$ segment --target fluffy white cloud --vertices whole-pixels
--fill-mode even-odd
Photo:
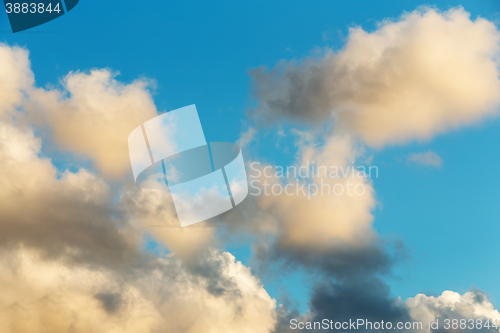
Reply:
[[[64,79],[62,89],[47,89],[34,87],[34,76],[30,68],[29,53],[25,48],[13,47],[0,43],[0,61],[2,68],[0,72],[0,118],[24,118],[27,123],[36,122],[44,127],[58,145],[75,154],[90,158],[103,173],[111,177],[121,177],[130,171],[127,142],[128,135],[138,125],[158,114],[149,90],[151,82],[143,80],[137,80],[129,84],[123,84],[115,79],[116,75],[107,70],[93,70],[89,73],[71,72]],[[27,113],[16,113],[16,108]]]
[[[434,321],[439,320],[440,324],[440,328],[444,328],[444,320],[447,319],[451,320],[456,319],[460,320],[465,319],[483,320],[483,325],[488,319],[490,326],[495,322],[500,325],[500,314],[482,291],[471,291],[467,292],[462,295],[456,292],[447,290],[440,295],[436,297],[419,294],[412,298],[407,299],[404,303],[408,308],[410,314],[413,319],[424,323],[424,330],[429,332],[427,324],[429,320]],[[482,328],[473,331],[485,331],[498,332],[499,328],[489,330]],[[470,329],[461,331],[472,331]],[[457,330],[448,330],[452,332]],[[467,321],[467,325],[471,324]]]
[[[344,278],[356,272],[382,272],[387,270],[392,260],[381,245],[380,239],[373,227],[373,216],[372,212],[376,205],[376,199],[371,179],[354,163],[363,156],[363,152],[349,136],[331,136],[318,140],[314,136],[296,131],[300,138],[297,143],[298,153],[295,162],[288,166],[274,166],[269,164],[250,162],[248,167],[250,194],[246,200],[236,208],[219,217],[223,221],[232,235],[251,233],[260,240],[253,248],[257,258],[264,266],[278,262],[283,263],[290,267],[297,265],[303,265],[315,270],[326,271],[332,277]],[[372,176],[377,177],[377,171],[372,169]]]
[[[340,129],[346,129],[360,136],[370,145],[378,147],[388,143],[400,143],[415,139],[427,139],[436,134],[495,115],[500,101],[500,82],[497,62],[499,49],[500,33],[492,22],[479,18],[473,21],[465,10],[458,8],[441,13],[433,9],[424,8],[404,15],[397,21],[385,20],[374,32],[367,32],[360,28],[351,28],[345,47],[337,53],[328,50],[322,59],[311,58],[296,62],[282,62],[268,73],[263,67],[253,71],[256,95],[260,105],[254,112],[255,117],[269,119],[285,116],[290,118],[320,121],[334,117]]]
[[[251,179],[253,185],[262,187],[262,194],[257,197],[257,203],[260,209],[268,213],[277,222],[276,231],[280,245],[284,247],[303,247],[320,252],[328,249],[332,246],[349,244],[358,247],[362,247],[377,238],[371,227],[373,218],[371,211],[375,205],[374,192],[370,179],[361,176],[353,163],[360,153],[354,148],[353,143],[348,137],[332,137],[324,146],[316,147],[314,142],[304,142],[299,144],[299,154],[295,169],[289,169],[288,176],[285,170],[285,177],[281,178],[278,169],[272,171],[264,165],[257,183]],[[302,167],[303,174],[310,176],[308,179],[295,178],[294,170],[298,170]],[[269,184],[264,189],[265,181]],[[312,168],[313,164],[317,169]]]
[[[93,70],[89,73],[73,72],[64,77],[62,90],[47,90],[42,88],[32,89],[29,95],[29,101],[25,102],[24,107],[28,112],[31,119],[50,128],[56,143],[70,152],[83,155],[95,161],[98,168],[108,176],[115,177],[122,176],[130,172],[130,162],[128,154],[128,136],[132,130],[145,121],[157,115],[157,111],[148,88],[151,83],[143,80],[137,80],[129,84],[123,84],[115,79],[116,75],[107,70]]]

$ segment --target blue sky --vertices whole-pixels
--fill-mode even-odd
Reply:
[[[249,70],[262,65],[271,67],[281,59],[300,59],[318,47],[342,48],[348,27],[359,25],[370,32],[380,20],[396,17],[421,5],[432,5],[442,10],[461,5],[475,17],[479,15],[495,22],[499,19],[500,3],[492,0],[472,1],[442,1],[427,3],[416,1],[212,1],[208,2],[178,1],[102,1],[82,0],[74,10],[58,19],[25,32],[11,34],[5,12],[0,13],[0,42],[28,47],[37,85],[54,84],[70,71],[85,71],[95,68],[109,68],[120,73],[119,80],[127,82],[143,77],[156,81],[154,98],[159,111],[167,111],[195,103],[208,141],[236,141],[249,124],[244,112],[255,102],[251,99]],[[432,140],[388,147],[370,152],[374,157],[372,164],[379,166],[380,177],[374,180],[377,201],[374,227],[381,235],[403,239],[409,257],[395,266],[393,275],[387,278],[393,296],[410,297],[420,292],[439,294],[446,289],[464,292],[475,286],[490,294],[494,305],[500,305],[500,290],[498,286],[499,264],[495,261],[499,254],[498,239],[500,233],[498,195],[500,175],[497,169],[500,164],[500,120],[492,120],[437,136]],[[264,277],[265,287],[273,297],[278,297],[282,283],[302,304],[300,309],[305,309],[308,287],[301,284],[305,274],[291,273],[287,278],[276,281]],[[444,160],[441,168],[410,165],[405,160],[411,152],[435,151]],[[288,138],[279,149],[261,142],[256,149],[263,158],[278,164],[286,164],[292,156],[281,151],[283,146],[292,145]],[[249,246],[234,243],[227,246],[238,259],[251,264]]]

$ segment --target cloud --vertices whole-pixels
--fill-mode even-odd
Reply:
[[[444,291],[440,296],[436,297],[419,294],[404,301],[390,296],[389,288],[383,281],[376,277],[365,279],[360,274],[357,278],[339,283],[327,282],[318,283],[314,288],[310,302],[310,313],[306,314],[288,313],[285,309],[280,309],[276,333],[293,332],[328,332],[339,331],[334,329],[322,330],[290,330],[290,320],[295,319],[302,322],[321,322],[324,318],[336,322],[355,322],[359,319],[363,319],[365,323],[356,330],[363,332],[383,331],[393,332],[398,323],[411,323],[412,328],[404,331],[429,333],[436,332],[485,332],[498,333],[499,329],[491,326],[500,320],[500,314],[489,300],[485,293],[479,290],[472,290],[462,295],[452,291]],[[483,325],[489,320],[489,328],[468,327],[463,329],[451,327],[452,320],[456,320],[459,326],[461,321],[467,325],[471,324],[470,320],[474,320],[474,325],[477,325],[477,320],[481,320]],[[383,320],[385,324],[391,322],[393,329],[384,329],[374,330],[366,327],[366,322],[379,323]],[[438,329],[429,329],[429,321],[434,322],[439,321]],[[450,327],[446,328],[446,319],[450,319]],[[413,323],[421,323],[421,328],[415,327]]]
[[[230,254],[211,248],[212,230],[207,228],[193,230],[176,228],[157,228],[149,223],[164,225],[176,218],[168,191],[145,191],[123,180],[123,188],[84,168],[73,171],[59,171],[42,150],[42,141],[29,126],[31,121],[36,121],[39,130],[53,131],[55,140],[74,154],[89,154],[104,172],[119,176],[129,163],[120,150],[126,150],[127,128],[156,111],[142,82],[125,85],[115,80],[108,71],[102,70],[86,74],[78,73],[67,76],[64,82],[67,91],[36,89],[31,81],[11,80],[13,99],[0,101],[0,107],[8,112],[0,123],[0,264],[0,283],[4,290],[0,296],[0,331],[8,333],[39,332],[187,332],[191,333],[220,332],[269,332],[274,328],[276,302],[267,293],[257,278]],[[8,65],[19,56],[20,68],[13,76],[29,74],[27,51],[1,45],[0,54],[4,59],[0,66]],[[172,252],[162,257],[144,249],[143,239],[148,231],[164,241]],[[4,83],[8,71],[0,71],[0,84]]]
[[[359,276],[353,280],[340,283],[325,283],[319,284],[315,287],[310,301],[311,305],[312,321],[320,321],[324,318],[342,322],[352,320],[354,321],[359,318],[373,322],[382,320],[391,322],[408,321],[411,319],[406,308],[402,304],[400,299],[390,297],[388,286],[379,279],[373,276],[369,279]]]
[[[407,299],[404,303],[408,308],[412,318],[424,322],[439,320],[440,325],[444,325],[444,320],[448,319],[452,320],[457,319],[460,325],[460,320],[465,319],[468,325],[470,325],[469,319],[482,319],[484,324],[488,319],[491,326],[495,321],[500,323],[500,314],[489,300],[486,294],[479,290],[472,290],[463,294],[447,290],[437,297],[427,296],[423,294],[419,294],[412,298]],[[447,330],[441,329],[438,331],[446,331],[463,332],[468,331],[481,332],[499,332],[499,328],[479,328],[475,325],[473,330],[468,327],[467,329],[453,329]],[[431,332],[428,329],[424,331]]]
[[[88,73],[71,73],[63,80],[61,89],[35,88],[26,50],[4,47],[2,60],[16,68],[11,77],[0,70],[0,88],[6,81],[13,90],[0,106],[6,120],[0,124],[0,273],[0,283],[7,292],[0,294],[0,328],[1,332],[66,331],[86,332],[280,332],[285,317],[292,315],[281,306],[276,314],[276,302],[269,296],[256,277],[230,254],[211,248],[216,242],[215,231],[207,226],[180,229],[169,192],[140,189],[125,180],[121,189],[107,182],[108,177],[120,177],[130,171],[126,143],[130,130],[157,113],[145,80],[123,85],[109,70],[95,70]],[[463,10],[457,8],[442,15],[432,10],[408,14],[396,23],[386,22],[373,34],[354,29],[345,50],[319,60],[285,64],[285,74],[254,72],[262,104],[254,115],[289,116],[303,119],[302,106],[306,106],[314,120],[329,119],[332,109],[338,123],[333,135],[319,138],[308,132],[298,132],[296,167],[313,160],[319,165],[349,167],[364,154],[352,131],[373,146],[417,138],[426,138],[440,131],[482,119],[496,103],[497,81],[491,40],[497,38],[496,28],[484,20],[471,21]],[[362,195],[317,195],[310,198],[307,193],[293,196],[270,195],[250,198],[221,217],[229,231],[237,235],[250,231],[257,237],[256,258],[263,262],[305,267],[321,281],[313,287],[309,319],[324,316],[345,318],[363,315],[369,318],[417,318],[427,311],[438,317],[448,315],[497,314],[483,293],[475,292],[452,304],[448,295],[439,300],[420,295],[405,302],[392,298],[380,275],[388,273],[395,259],[387,250],[386,243],[373,228],[373,211],[377,201],[371,180],[349,173],[337,178],[313,177],[308,184],[361,185],[365,190]],[[27,123],[34,122],[61,147],[74,154],[91,158],[106,178],[82,168],[75,172],[59,172],[41,150],[42,141],[29,128],[21,127],[13,119],[25,113]],[[441,46],[442,40],[427,30],[444,31],[451,50],[457,49],[457,43],[466,48],[462,57],[454,59],[454,75],[439,53],[416,52],[429,40]],[[156,257],[143,249],[142,238],[147,231],[164,242],[171,251],[167,257]],[[303,184],[271,177],[271,184],[291,185],[295,191]],[[442,81],[427,77],[429,68],[443,69]],[[470,91],[463,88],[464,77],[475,82]],[[415,71],[397,73],[408,64],[414,65]],[[324,88],[335,87],[333,100]],[[422,114],[422,123],[407,119]],[[250,129],[242,144],[254,135]],[[494,69],[491,77],[485,74],[486,69]],[[455,38],[459,33],[464,35],[459,43]],[[293,99],[290,105],[284,104],[291,95]],[[345,82],[345,86],[325,82]],[[17,107],[26,112],[14,113]]]
[[[61,147],[75,154],[84,156],[94,161],[98,169],[107,176],[116,178],[128,174],[131,170],[128,152],[128,136],[132,130],[145,121],[157,116],[157,112],[149,90],[151,82],[144,80],[137,80],[129,84],[121,83],[115,79],[116,74],[104,69],[99,70],[92,70],[88,73],[76,72],[69,73],[62,81],[63,89],[53,89],[33,88],[29,94],[29,99],[24,106],[32,121],[49,128],[55,142]]]
[[[132,222],[139,223],[155,237],[161,241],[172,251],[186,260],[190,260],[197,256],[205,251],[207,247],[215,243],[214,234],[214,228],[206,222],[186,227],[181,227],[179,223],[173,203],[171,195],[167,190],[146,190],[133,185],[124,188],[122,192],[120,202],[124,210]]]
[[[241,133],[240,138],[237,142],[241,149],[245,147],[255,140],[256,132],[255,128],[251,127],[245,132]]]
[[[0,331],[7,333],[17,333],[46,331],[55,332],[128,332],[132,333],[161,332],[210,333],[221,332],[270,332],[275,323],[275,303],[248,269],[227,252],[223,253],[213,250],[206,253],[203,266],[194,268],[186,266],[173,257],[153,260],[146,269],[132,269],[126,276],[104,269],[97,270],[90,267],[68,267],[57,262],[46,262],[37,257],[36,252],[22,251],[4,253],[0,258],[0,281],[4,290],[0,296]]]
[[[49,159],[41,156],[41,140],[35,137],[32,131],[16,127],[6,123],[0,123],[0,233],[0,283],[8,292],[0,294],[0,332],[15,333],[40,331],[63,332],[147,332],[269,332],[274,326],[276,304],[249,270],[228,253],[210,250],[205,240],[207,231],[202,229],[202,236],[188,230],[164,229],[157,235],[179,254],[157,259],[142,250],[142,231],[134,221],[135,217],[158,217],[160,222],[170,208],[165,201],[157,201],[165,198],[138,194],[134,205],[122,208],[128,203],[123,196],[118,203],[107,183],[84,169],[74,172],[58,172]],[[194,257],[185,254],[187,248],[199,249],[201,243],[205,246]]]
[[[5,217],[0,223],[0,246],[16,246],[20,244],[37,248],[49,257],[64,257],[71,262],[79,261],[113,265],[128,265],[130,261],[142,259],[136,250],[140,245],[144,232],[149,232],[165,242],[170,250],[187,259],[193,256],[213,242],[213,230],[206,228],[180,229],[170,194],[166,191],[143,190],[126,180],[122,180],[123,188],[111,187],[105,179],[83,168],[76,172],[59,172],[49,158],[42,156],[42,140],[34,136],[29,121],[35,121],[39,132],[54,132],[54,138],[73,154],[89,153],[103,169],[106,176],[119,177],[124,172],[131,172],[127,143],[128,133],[143,120],[155,115],[156,111],[145,81],[136,81],[127,85],[116,80],[109,70],[94,70],[87,74],[78,72],[67,75],[63,81],[64,90],[49,90],[33,87],[32,73],[29,68],[28,51],[17,47],[12,48],[2,45],[0,49],[7,70],[1,72],[4,78],[11,69],[11,63],[16,60],[20,69],[12,74],[11,82],[27,82],[11,86],[18,90],[10,95],[20,97],[8,105],[18,105],[21,112],[13,113],[0,124],[0,182],[2,186],[0,190],[0,214]]]
[[[432,151],[426,151],[428,152],[416,153],[412,153],[408,156],[407,161],[408,163],[439,168],[443,167],[442,166],[442,160],[438,154]]]
[[[269,169],[270,165],[260,165],[255,165],[249,170],[251,186],[261,186],[261,195],[256,196],[256,201],[260,209],[269,213],[279,225],[277,233],[279,243],[285,247],[298,246],[320,251],[336,242],[344,243],[360,246],[368,242],[375,236],[371,228],[372,217],[371,212],[375,205],[373,189],[369,179],[359,176],[352,163],[359,153],[355,149],[349,137],[334,137],[329,139],[324,146],[316,147],[314,142],[299,143],[299,152],[294,166],[296,171],[301,167],[308,171],[310,184],[306,179],[295,178],[293,173],[283,178],[277,176],[278,169]],[[322,172],[312,175],[311,168],[313,161],[316,166],[322,166],[327,168],[328,174]],[[331,175],[331,167],[347,169],[347,175]],[[282,188],[288,185],[287,191],[290,195],[271,190]],[[360,195],[353,193],[356,186]],[[312,193],[308,193],[308,184]],[[254,188],[250,192],[257,192]]]
[[[67,172],[60,175],[49,160],[39,157],[41,143],[28,129],[24,132],[6,124],[6,136],[11,142],[5,146],[6,151],[18,145],[29,145],[24,149],[16,149],[16,154],[26,154],[29,164],[11,154],[12,163],[5,165],[5,182],[17,184],[4,187],[5,197],[12,197],[15,190],[21,191],[23,199],[14,206],[5,205],[6,212],[12,215],[12,220],[34,225],[30,238],[10,225],[5,227],[5,238],[14,243],[20,239],[53,255],[68,253],[92,261],[92,257],[107,249],[111,256],[129,251],[131,257],[144,228],[167,245],[171,251],[186,260],[196,257],[209,245],[214,243],[214,230],[210,228],[179,229],[171,197],[168,191],[143,190],[131,185],[125,185],[117,197],[104,180],[83,169],[76,173]],[[88,73],[70,73],[63,81],[63,90],[30,87],[28,101],[22,103],[29,116],[27,120],[34,120],[46,130],[53,131],[55,140],[73,153],[88,154],[105,171],[118,175],[129,168],[125,139],[132,128],[156,112],[144,81],[136,81],[128,85],[118,82],[108,70],[95,70]],[[309,200],[300,192],[295,196],[266,196],[254,201],[258,210],[252,213],[251,220],[263,218],[257,225],[258,233],[272,231],[276,237],[271,254],[286,258],[298,257],[297,261],[314,262],[310,257],[322,253],[328,255],[338,253],[343,262],[362,262],[363,253],[380,255],[380,262],[387,261],[377,244],[377,236],[373,229],[371,212],[375,204],[373,188],[368,180],[351,176],[334,179],[314,179],[315,185],[324,180],[330,186],[360,185],[367,191],[361,196],[341,195],[319,195]],[[312,159],[323,165],[349,166],[359,153],[349,137],[336,137],[320,148],[307,133],[296,132],[300,137],[297,168]],[[244,137],[248,139],[255,135],[255,131],[252,127]],[[121,263],[121,260],[104,257],[112,263]],[[88,238],[87,228],[97,235]],[[29,201],[33,203],[29,209],[22,209]],[[41,220],[46,228],[37,230]],[[115,238],[113,242],[106,244],[108,238]],[[300,250],[304,250],[301,255],[296,255]],[[116,155],[108,155],[111,150]],[[245,223],[246,219],[235,224]]]
[[[443,13],[426,7],[403,15],[396,21],[387,20],[380,23],[376,31],[368,32],[359,27],[351,28],[346,44],[342,50],[336,53],[327,49],[323,57],[312,57],[290,62],[281,61],[269,72],[263,66],[251,71],[255,95],[260,105],[249,113],[255,120],[270,121],[284,117],[296,120],[320,123],[334,118],[338,131],[347,131],[359,136],[370,146],[378,147],[393,143],[403,143],[416,139],[429,139],[435,135],[497,115],[497,108],[500,102],[500,83],[497,58],[499,49],[500,34],[493,23],[481,18],[471,21],[469,13],[459,7]]]
[[[305,267],[311,272],[326,273],[338,279],[344,279],[360,274],[387,273],[395,260],[406,253],[399,240],[384,240],[373,228],[373,211],[377,205],[371,179],[357,169],[355,162],[363,156],[363,149],[349,136],[328,136],[324,138],[317,138],[308,134],[295,131],[298,135],[297,148],[298,152],[289,176],[280,176],[278,167],[269,164],[250,162],[248,169],[250,189],[250,195],[238,208],[224,214],[219,218],[227,225],[228,234],[237,235],[252,233],[259,240],[253,248],[256,258],[263,268],[279,265],[282,269]],[[300,169],[310,177],[304,178],[296,177],[293,171]],[[396,255],[389,254],[387,247],[397,247]]]
[[[15,107],[20,106],[22,103],[27,90],[31,88],[34,83],[34,76],[31,70],[28,52],[26,50],[19,47],[11,47],[0,42],[0,62],[2,70],[0,72],[0,119],[12,115],[15,111]]]
[[[67,172],[59,173],[48,158],[40,157],[41,140],[35,137],[31,131],[21,129],[5,123],[0,123],[0,216],[0,247],[15,247],[22,246],[38,249],[44,256],[54,258],[65,258],[73,262],[91,262],[111,266],[138,259],[137,247],[140,243],[140,236],[131,225],[121,223],[119,211],[114,208],[111,192],[107,183],[82,168],[76,173]]]

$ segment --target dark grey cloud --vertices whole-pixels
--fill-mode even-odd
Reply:
[[[334,245],[325,249],[321,252],[309,251],[300,247],[293,248],[289,247],[283,248],[278,244],[274,244],[270,247],[258,245],[254,248],[256,256],[261,263],[279,263],[291,267],[305,267],[320,274],[325,274],[335,279],[344,280],[357,276],[364,276],[376,274],[389,274],[393,266],[397,261],[408,259],[408,252],[399,240],[392,243],[387,243],[383,241],[376,241],[363,247],[356,248],[348,244]],[[390,253],[389,248],[395,246],[394,254]]]
[[[350,320],[363,319],[372,322],[384,320],[386,322],[403,322],[412,320],[407,310],[397,299],[390,298],[389,287],[376,276],[366,277],[358,277],[339,283],[321,283],[315,286],[310,302],[313,321],[320,321],[325,318],[335,321],[345,322]]]
[[[122,304],[122,298],[121,294],[117,293],[110,293],[102,292],[104,293],[99,293],[95,295],[95,298],[100,301],[102,305],[106,312],[110,314],[114,314],[118,311]]]
[[[462,295],[448,291],[437,297],[432,297],[421,294],[405,301],[391,296],[388,285],[377,276],[357,276],[347,281],[337,282],[324,280],[317,283],[314,287],[309,304],[310,308],[310,314],[300,314],[293,310],[289,311],[284,308],[279,309],[278,314],[279,318],[274,333],[303,332],[338,332],[338,329],[328,327],[321,329],[292,329],[292,323],[302,322],[321,323],[325,320],[329,323],[355,323],[359,319],[363,321],[356,331],[363,332],[399,332],[454,333],[477,332],[498,333],[499,329],[492,326],[500,319],[498,311],[493,310],[493,306],[484,292],[480,290],[474,289]],[[375,323],[379,323],[383,321],[386,329],[376,329]],[[398,324],[409,325],[410,329],[396,329]],[[437,327],[433,326],[429,329],[429,321],[437,323]],[[387,329],[387,323],[391,323],[392,329]],[[457,326],[453,327],[453,320]]]

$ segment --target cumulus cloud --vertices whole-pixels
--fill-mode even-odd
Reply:
[[[1,44],[2,66],[7,66],[0,81],[8,83],[17,99],[2,104],[10,108],[19,106],[21,112],[13,114],[0,123],[0,182],[3,186],[0,190],[0,213],[6,218],[0,221],[0,245],[20,244],[37,247],[48,256],[65,256],[86,261],[103,260],[112,265],[137,256],[136,250],[145,231],[153,234],[179,255],[189,258],[213,242],[212,229],[206,228],[180,229],[169,191],[143,190],[125,180],[122,189],[111,189],[106,180],[82,168],[77,172],[59,172],[50,159],[42,155],[42,142],[27,125],[31,120],[42,126],[41,131],[53,132],[56,140],[73,154],[88,154],[102,167],[106,175],[110,172],[115,176],[121,176],[123,172],[130,172],[127,142],[129,132],[146,119],[155,115],[156,111],[145,81],[136,81],[127,85],[116,80],[109,70],[95,70],[88,73],[70,73],[63,81],[64,90],[49,90],[33,87],[33,76],[29,67],[28,50]],[[15,121],[20,117],[24,122]]]
[[[297,147],[298,151],[296,160],[287,171],[286,167],[250,161],[248,169],[250,189],[250,195],[238,208],[230,211],[220,217],[225,223],[230,233],[234,235],[251,232],[260,240],[254,247],[255,256],[264,268],[270,264],[280,263],[290,267],[305,267],[316,272],[326,272],[332,277],[341,279],[355,275],[388,272],[391,266],[400,254],[405,252],[400,242],[391,240],[384,241],[373,228],[373,210],[377,205],[372,183],[367,172],[363,172],[363,168],[357,168],[355,163],[363,154],[363,150],[348,136],[330,136],[320,139],[302,132],[294,131],[298,136]],[[397,256],[389,254],[385,246],[394,246],[398,247]],[[307,177],[300,177],[298,169]]]
[[[6,123],[0,123],[0,216],[0,247],[15,247],[20,245],[37,248],[46,256],[55,258],[66,257],[73,261],[97,262],[112,265],[120,263],[122,258],[137,259],[136,247],[140,244],[139,236],[130,225],[121,223],[112,202],[112,195],[106,182],[83,169],[75,173],[67,172],[59,173],[48,158],[40,157],[41,141],[28,130],[23,130]]]
[[[333,118],[339,130],[347,131],[359,136],[372,146],[379,147],[386,144],[407,142],[416,139],[427,139],[437,134],[496,115],[500,97],[500,82],[498,68],[499,32],[493,23],[481,18],[471,20],[468,12],[459,7],[445,12],[424,8],[404,15],[397,21],[386,20],[380,23],[376,31],[368,32],[359,27],[351,28],[345,47],[336,53],[328,49],[322,58],[312,57],[298,61],[282,61],[269,71],[262,67],[253,70],[254,90],[260,106],[250,112],[254,118],[269,121],[281,117],[316,122]]]
[[[139,189],[128,182],[117,192],[105,182],[108,176],[119,177],[130,171],[126,138],[134,127],[157,114],[146,80],[123,84],[108,70],[69,73],[59,89],[35,88],[26,50],[0,45],[0,60],[13,70],[0,72],[0,88],[12,89],[0,101],[0,114],[14,116],[16,107],[26,111],[26,122],[35,122],[67,151],[91,158],[106,179],[87,170],[59,172],[48,158],[42,155],[41,142],[31,130],[18,128],[7,121],[0,123],[0,210],[0,283],[8,291],[0,295],[0,328],[1,332],[65,331],[86,332],[286,332],[284,317],[292,315],[281,306],[276,315],[274,302],[254,275],[231,255],[209,248],[215,241],[214,230],[203,225],[180,229],[169,192]],[[337,54],[328,51],[324,58],[285,63],[267,73],[263,68],[253,72],[259,104],[253,116],[271,119],[282,116],[320,121],[334,117],[337,132],[320,139],[309,133],[298,133],[296,168],[308,163],[347,169],[364,153],[352,133],[374,146],[430,137],[437,133],[493,115],[500,91],[496,60],[498,32],[493,24],[482,19],[472,21],[464,10],[456,9],[443,13],[428,9],[404,15],[398,22],[383,22],[375,32],[368,33],[359,28],[352,29],[346,47]],[[259,241],[254,249],[258,260],[300,265],[329,278],[313,287],[310,318],[346,318],[361,315],[377,320],[382,314],[392,318],[419,318],[429,313],[442,319],[449,313],[463,315],[499,315],[482,293],[467,294],[434,298],[420,295],[405,302],[391,298],[379,275],[388,272],[394,260],[373,227],[373,213],[377,201],[371,180],[350,172],[336,177],[317,176],[306,180],[262,176],[258,180],[289,187],[295,195],[263,195],[250,198],[221,217],[229,231],[252,231]],[[144,250],[141,241],[146,231],[156,236],[173,252],[161,259]],[[312,194],[300,191],[301,185],[315,185],[321,191],[323,184],[344,189],[343,194]],[[239,141],[242,146],[253,139],[255,132],[252,127]],[[348,186],[362,186],[364,193],[349,195]]]
[[[65,91],[38,89],[29,78],[29,63],[26,50],[2,46],[0,48],[1,65],[14,66],[12,78],[8,78],[9,71],[0,71],[0,83],[13,88],[11,101],[5,98],[0,102],[1,111],[7,110],[0,122],[0,268],[0,282],[3,291],[0,297],[0,332],[12,333],[48,331],[55,332],[269,332],[274,328],[276,302],[265,291],[257,278],[230,254],[211,248],[212,230],[207,228],[195,230],[176,228],[154,228],[159,225],[169,227],[176,216],[167,192],[144,191],[124,181],[122,189],[111,186],[103,177],[83,168],[73,172],[58,170],[42,149],[42,141],[29,126],[29,121],[36,121],[41,130],[54,131],[54,137],[66,149],[75,154],[86,154],[93,158],[105,173],[120,174],[128,163],[126,140],[130,126],[154,114],[155,110],[144,84],[138,81],[128,85],[120,84],[107,70],[93,71],[89,74],[71,73],[64,81]],[[171,251],[167,256],[155,256],[144,248],[144,235],[149,232],[163,240]],[[111,156],[105,154],[113,150],[120,151]]]
[[[491,326],[500,320],[500,315],[488,298],[486,294],[479,290],[474,290],[461,294],[449,290],[436,297],[419,294],[404,301],[390,296],[389,288],[380,278],[374,277],[367,279],[359,277],[341,283],[327,282],[318,283],[314,288],[310,303],[311,308],[309,313],[302,315],[284,310],[278,311],[280,318],[275,332],[328,332],[339,331],[334,329],[317,330],[290,330],[290,320],[295,319],[300,322],[307,323],[321,322],[324,318],[336,322],[356,322],[359,318],[365,322],[357,330],[363,332],[373,332],[378,331],[393,332],[398,323],[408,323],[410,328],[403,331],[410,332],[483,332],[498,333],[499,329]],[[393,329],[372,329],[366,326],[366,322],[374,323],[383,321],[386,323],[391,322]],[[474,328],[452,327],[452,320],[456,320],[459,326],[461,321],[471,326],[470,320],[474,320]],[[489,327],[477,328],[478,320],[482,321],[483,325],[488,321]],[[437,328],[429,328],[429,322],[435,322],[439,323]],[[446,324],[446,319],[450,319],[450,328]]]
[[[393,322],[407,321],[411,318],[408,313],[407,309],[403,306],[400,299],[390,297],[388,286],[378,278],[372,276],[369,280],[358,275],[358,278],[340,283],[332,283],[330,282],[319,284],[315,287],[311,299],[311,321],[321,321],[324,317],[334,321],[342,322],[361,318],[372,322],[381,320]],[[365,328],[361,331],[367,331]]]
[[[432,151],[426,151],[428,152],[416,153],[412,153],[408,156],[407,161],[408,163],[412,164],[416,164],[420,165],[433,167],[440,168],[442,167],[442,160],[440,156],[436,153]]]
[[[132,130],[145,121],[156,116],[157,112],[149,90],[151,83],[145,80],[137,80],[129,84],[125,84],[115,79],[116,75],[108,70],[91,70],[90,73],[72,72],[67,75],[62,82],[64,88],[51,90],[40,88],[32,89],[24,106],[32,120],[44,126],[48,126],[56,143],[68,151],[91,158],[105,175],[113,177],[120,177],[130,172],[130,162],[128,154],[128,136]]]
[[[453,320],[456,319],[459,321],[465,319],[468,326],[470,325],[469,319],[482,320],[484,325],[488,319],[490,326],[500,322],[500,314],[489,300],[486,294],[479,290],[474,290],[467,292],[462,295],[456,292],[447,290],[437,297],[420,294],[406,300],[404,305],[408,307],[411,318],[424,322],[439,320],[443,328],[445,319]],[[470,331],[478,332],[480,331],[493,332],[499,332],[498,328],[494,328],[478,327],[476,321],[472,330],[469,326],[466,329],[458,327],[447,331],[461,332]],[[431,332],[427,328],[426,332]],[[438,330],[442,332],[447,330]]]
[[[0,199],[0,260],[1,264],[0,283],[5,291],[0,297],[0,331],[10,333],[41,331],[66,332],[70,329],[76,332],[227,332],[269,332],[274,326],[276,305],[249,270],[228,253],[221,253],[206,246],[196,260],[181,262],[182,255],[156,259],[141,252],[140,233],[127,223],[129,211],[122,210],[120,205],[114,205],[109,187],[105,182],[83,169],[75,173],[66,172],[59,174],[49,159],[40,156],[41,141],[30,132],[1,122],[0,127]],[[197,233],[178,229],[163,229],[166,243],[183,255],[183,248],[197,248],[201,242]],[[167,212],[160,209],[166,201],[154,204],[154,199],[143,198],[139,193],[137,206],[130,206],[139,216],[147,211],[159,210],[158,217]]]
[[[345,176],[339,173],[339,177],[329,177],[334,175],[322,173],[311,176],[312,183],[306,184],[307,180],[300,180],[298,186],[295,177],[284,179],[284,183],[279,186],[290,185],[288,192],[294,194],[290,195],[272,191],[273,187],[281,179],[271,178],[267,179],[263,171],[260,184],[264,185],[265,180],[271,185],[266,193],[258,197],[258,203],[261,209],[268,211],[279,220],[279,242],[283,247],[304,246],[311,249],[320,249],[338,242],[361,246],[369,241],[375,236],[371,229],[372,218],[371,211],[375,207],[374,193],[370,180],[364,177],[358,177],[357,170],[354,174],[352,162],[356,157],[356,151],[352,149],[351,141],[347,138],[334,137],[325,145],[319,148],[306,144],[301,146],[301,151],[296,168],[311,166],[313,161],[319,166],[343,168],[350,171]],[[302,190],[304,185],[311,185],[310,191]]]
[[[4,119],[21,118],[26,123],[37,123],[61,147],[74,154],[93,160],[97,168],[109,177],[122,177],[130,171],[127,142],[128,135],[139,124],[158,115],[150,91],[153,82],[146,80],[136,80],[128,85],[115,79],[117,74],[105,69],[95,69],[88,73],[70,72],[61,82],[62,88],[39,88],[35,86],[34,75],[31,70],[28,50],[18,47],[13,47],[0,43],[0,61],[2,68],[0,75],[0,117]]]
[[[274,326],[276,305],[249,270],[228,253],[221,253],[206,246],[196,258],[189,261],[182,261],[183,247],[197,249],[203,237],[187,230],[164,229],[166,243],[182,255],[156,259],[141,250],[140,233],[128,222],[135,218],[120,206],[127,203],[114,204],[111,191],[105,181],[83,169],[75,173],[67,172],[59,173],[49,159],[40,156],[41,142],[31,131],[0,122],[0,214],[2,218],[0,222],[0,283],[5,291],[0,297],[0,331],[10,333],[41,331],[66,332],[70,329],[76,332],[235,332],[269,332]],[[159,209],[160,203],[137,195],[137,206],[129,206],[138,216]]]
[[[48,262],[40,260],[35,253],[22,250],[1,257],[0,280],[4,291],[0,296],[0,331],[7,333],[16,333],[45,331],[56,332],[128,332],[132,333],[147,332],[185,332],[189,333],[242,332],[270,332],[275,323],[275,303],[248,269],[227,252],[210,251],[206,254],[203,267],[187,267],[173,257],[157,259],[146,268],[133,270],[129,276],[122,276],[106,269],[96,270],[89,267],[68,267],[57,262]]]

